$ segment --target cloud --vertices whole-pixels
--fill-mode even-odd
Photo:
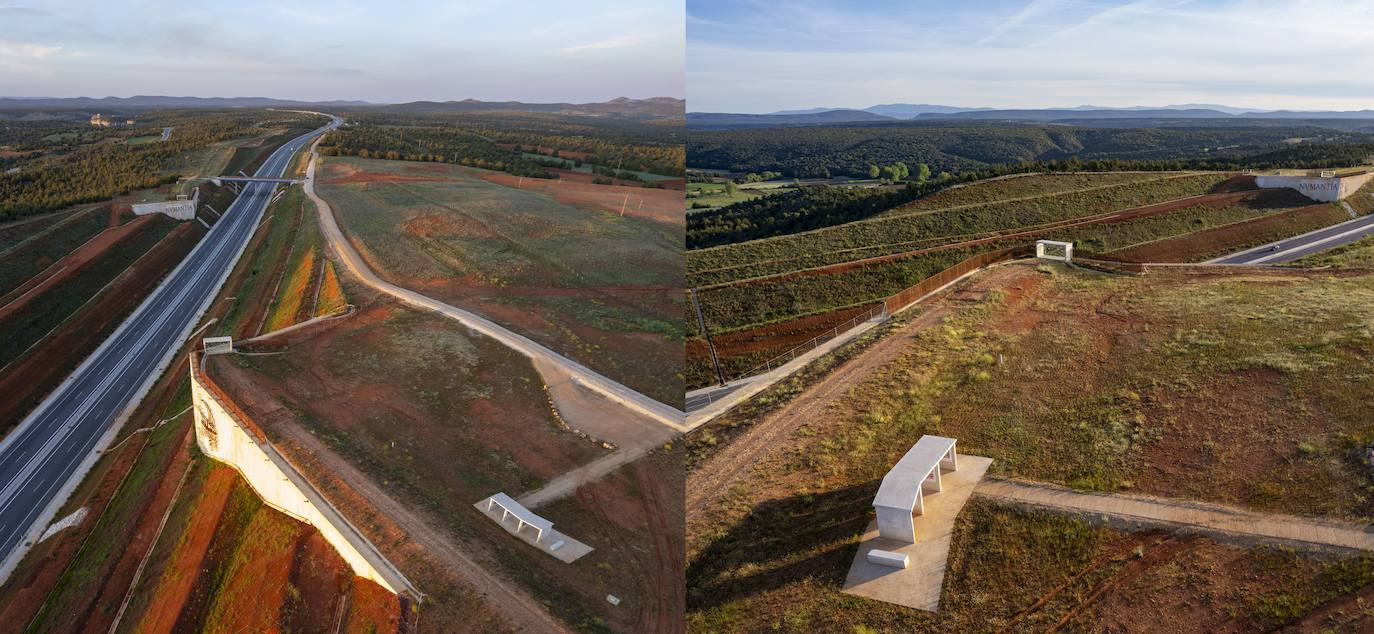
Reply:
[[[51,15],[51,12],[45,9],[35,7],[11,5],[0,5],[0,16],[12,17],[19,16],[44,16]]]
[[[816,105],[858,107],[895,101],[1017,108],[1081,105],[1161,105],[1184,102],[1225,103],[1255,108],[1350,109],[1374,107],[1374,78],[1349,70],[1374,65],[1374,6],[1328,0],[1294,3],[1275,0],[1149,0],[1111,3],[1081,0],[1035,0],[975,12],[948,5],[917,20],[893,18],[878,31],[872,18],[881,8],[861,12],[857,5],[837,6],[824,15],[833,43],[826,48],[796,46],[814,30],[802,24],[794,34],[776,33],[777,20],[740,18],[727,25],[694,13],[690,22],[688,64],[689,110],[763,112]]]
[[[649,41],[648,37],[641,35],[622,35],[598,41],[567,47],[561,50],[565,54],[576,54],[589,51],[605,50],[623,48],[641,45]]]
[[[35,43],[15,41],[0,39],[0,58],[26,58],[38,60],[43,60],[51,58],[62,52],[63,46],[49,46]]]

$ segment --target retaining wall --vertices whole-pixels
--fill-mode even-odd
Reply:
[[[201,369],[201,353],[193,352],[190,356],[191,386],[197,444],[204,453],[235,468],[267,505],[298,520],[316,527],[358,576],[369,579],[394,593],[406,593],[417,600],[420,595],[398,570],[308,482],[305,477],[272,446],[261,431]]]
[[[1357,191],[1374,177],[1374,170],[1368,173],[1346,177],[1334,177],[1328,178],[1305,176],[1256,175],[1256,184],[1262,188],[1272,188],[1287,187],[1298,191],[1311,199],[1323,202],[1334,202],[1344,199]]]

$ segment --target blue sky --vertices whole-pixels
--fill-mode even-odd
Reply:
[[[145,0],[82,2],[67,0],[0,0],[0,96],[128,96],[138,94],[214,96],[261,96],[310,100],[357,99],[386,102],[461,99],[596,102],[616,97],[684,96],[684,9],[682,0],[603,0],[555,1],[467,0],[430,2],[322,0],[308,3],[252,0],[228,2]]]
[[[687,0],[689,111],[765,112],[806,107],[860,107],[893,102],[1020,108],[1090,105],[1115,106],[1214,103],[1260,109],[1361,109],[1374,107],[1374,2],[1346,0],[1120,0],[985,0],[950,2],[911,0],[820,1]]]

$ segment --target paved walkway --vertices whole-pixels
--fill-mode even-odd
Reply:
[[[1168,527],[1226,538],[1240,538],[1246,541],[1275,542],[1291,546],[1365,550],[1374,550],[1374,526],[1350,522],[1257,512],[1215,504],[1127,494],[1111,494],[1084,492],[1048,484],[1009,480],[986,479],[974,491],[979,495],[1062,512],[1109,517],[1113,519]]]

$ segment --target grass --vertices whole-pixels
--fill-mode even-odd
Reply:
[[[344,308],[347,301],[333,265],[332,261],[326,261],[324,265],[318,299],[316,315],[325,315]]]
[[[282,280],[275,302],[263,331],[270,332],[296,323],[303,303],[312,299],[306,296],[314,278],[317,249],[313,247],[306,247],[297,250],[299,254],[289,266],[287,277]]]
[[[737,188],[733,196],[726,193],[726,186],[722,183],[687,183],[686,203],[688,210],[711,209],[780,192],[784,190],[783,188],[762,189],[751,189]]]
[[[51,230],[32,235],[21,243],[16,243],[0,251],[0,295],[10,292],[103,231],[110,225],[107,215],[102,213],[79,212],[67,220],[53,226]]]
[[[289,258],[291,253],[295,252],[297,229],[293,229],[298,223],[302,227],[316,222],[303,206],[304,197],[298,188],[292,188],[265,211],[264,218],[242,260],[248,263],[244,278],[240,283],[233,302],[222,319],[211,328],[216,335],[233,335],[249,325],[245,322],[254,317],[254,310],[257,301],[274,301],[275,297],[267,297],[277,280],[272,274],[283,257]]]
[[[1365,237],[1354,242],[1332,249],[1309,255],[1293,263],[1295,266],[1310,267],[1367,268],[1374,268],[1374,237]]]
[[[1374,332],[1363,317],[1374,298],[1374,276],[1200,277],[1161,273],[1143,277],[1106,276],[1057,267],[1035,269],[921,333],[902,355],[847,391],[786,440],[741,483],[689,523],[689,631],[994,631],[1009,625],[1013,616],[1098,561],[1102,564],[1012,629],[1043,630],[1076,607],[1081,598],[1152,547],[1136,537],[1069,518],[1019,511],[974,499],[958,519],[940,612],[932,616],[839,593],[859,536],[869,522],[872,497],[884,472],[922,433],[958,437],[962,452],[994,458],[991,474],[1051,482],[1086,490],[1122,491],[1206,500],[1277,512],[1359,518],[1373,517],[1371,475],[1359,457],[1374,433],[1358,404],[1374,396],[1374,378],[1363,361],[1374,355]],[[1258,630],[1282,626],[1327,601],[1367,585],[1374,570],[1371,558],[1271,557],[1204,543],[1115,590],[1125,596],[1100,610],[1163,610],[1178,587],[1198,588],[1184,604],[1207,606],[1209,622],[1190,609],[1188,619]],[[689,469],[704,468],[706,458],[765,414],[749,410],[693,434]],[[1252,564],[1252,573],[1216,568],[1212,558],[1224,556]],[[799,393],[793,385],[760,406],[766,409]]]
[[[665,403],[681,402],[684,391],[682,375],[682,229],[649,219],[569,206],[541,192],[501,186],[478,178],[474,172],[462,167],[336,157],[330,157],[319,192],[339,210],[343,225],[371,266],[384,278],[476,312]],[[359,171],[432,181],[380,181],[329,184],[329,179]]]
[[[1359,360],[1374,352],[1374,333],[1360,314],[1374,299],[1374,277],[1275,279],[1201,279],[1178,276],[1126,278],[1060,272],[1039,282],[1033,306],[1011,309],[1035,325],[1028,330],[1007,323],[997,296],[920,335],[918,344],[879,375],[852,391],[850,422],[804,456],[810,467],[844,469],[873,446],[908,446],[907,440],[927,432],[958,437],[967,452],[994,457],[993,474],[1047,481],[1087,490],[1139,489],[1145,493],[1189,497],[1286,513],[1373,517],[1371,475],[1353,459],[1357,447],[1374,438],[1374,431],[1356,412],[1358,399],[1374,395],[1374,379]]]
[[[956,207],[997,203],[1007,203],[1024,198],[1045,196],[1070,192],[1103,188],[1132,183],[1140,183],[1175,178],[1180,174],[1155,172],[1141,173],[1126,172],[1110,173],[1037,174],[1019,175],[977,182],[945,189],[884,213],[891,216]]]
[[[78,608],[93,600],[92,595],[121,556],[125,541],[143,517],[144,507],[155,492],[157,480],[180,446],[179,442],[191,418],[184,417],[175,423],[164,425],[148,433],[147,441],[138,458],[92,528],[81,548],[62,575],[50,590],[47,598],[33,620],[35,632],[66,631],[77,624],[67,622]],[[118,608],[117,604],[93,606],[97,610],[110,611]],[[189,394],[189,382],[185,382],[181,390]],[[164,412],[165,417],[176,412]]]
[[[774,278],[704,288],[697,293],[709,328],[714,333],[724,333],[771,325],[876,301],[900,291],[973,254],[1003,248],[1029,239],[1020,239],[921,254],[841,272],[780,279]],[[1044,231],[1039,237],[1075,242],[1077,251],[1087,254],[1108,253],[1219,228],[1240,227],[1242,223],[1263,220],[1310,206],[1285,198],[1279,201],[1261,200],[1218,207],[1197,205],[1158,215],[1121,222]],[[1311,224],[1329,224],[1345,216],[1333,207],[1299,224],[1281,223],[1260,230],[1259,240],[1274,239],[1312,228]],[[1194,260],[1213,254],[1218,245],[1215,240],[1205,254],[1197,254]],[[696,335],[695,323],[688,323],[689,333]]]

